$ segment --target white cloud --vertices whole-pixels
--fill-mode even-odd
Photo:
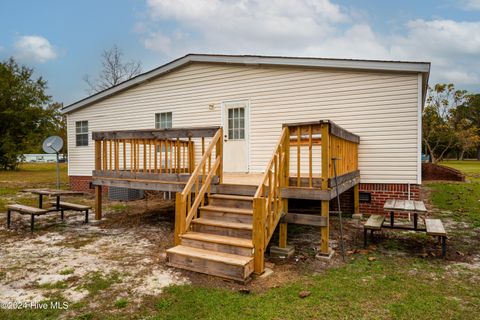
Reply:
[[[149,19],[142,21],[142,28],[137,28],[142,38],[142,43],[147,49],[173,57],[192,52],[310,56],[342,58],[431,61],[432,65],[431,81],[454,82],[458,84],[480,84],[480,21],[472,22],[448,20],[413,20],[406,23],[394,33],[390,34],[373,30],[363,14],[353,9],[340,6],[329,0],[275,0],[269,1],[253,0],[227,1],[215,0],[147,0]],[[172,23],[178,27],[173,32],[160,29],[164,22]],[[479,0],[470,2],[480,4]]]
[[[463,5],[467,8],[466,9],[480,10],[480,0],[466,0],[462,2],[465,4]]]
[[[47,62],[45,61],[56,59],[58,55],[55,49],[49,41],[45,38],[41,36],[32,35],[28,35],[19,37],[14,44],[14,47],[16,51],[16,56],[21,59],[27,60],[31,60],[42,63]]]

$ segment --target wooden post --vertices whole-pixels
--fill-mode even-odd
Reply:
[[[101,220],[102,216],[102,190],[100,185],[96,185],[95,188],[95,219],[97,220]],[[96,140],[95,143],[95,170],[101,170],[102,162],[102,141],[100,140]],[[104,150],[106,149],[105,147]]]
[[[254,270],[255,274],[262,274],[264,271],[264,262],[265,240],[265,205],[264,203],[265,199],[259,198],[253,200],[253,234],[254,256]]]
[[[285,222],[280,222],[279,227],[279,247],[282,248],[286,248],[287,246],[287,223]]]
[[[321,146],[322,156],[322,170],[321,174],[322,178],[322,190],[327,190],[330,170],[330,163],[331,163],[329,125],[324,122],[321,126],[321,136],[322,142]],[[329,253],[329,200],[325,200],[321,202],[321,216],[326,219],[326,226],[321,227],[321,238],[320,253],[328,255]]]
[[[354,193],[354,214],[356,214],[360,213],[359,196],[359,184],[356,184],[354,187],[353,191]]]
[[[176,192],[175,203],[175,214],[174,241],[175,245],[180,245],[181,243],[181,237],[180,237],[183,233],[185,222],[186,217],[184,209],[185,207],[183,202],[182,201],[182,196],[180,192]]]
[[[216,157],[220,156],[220,163],[217,170],[217,175],[219,179],[219,184],[223,183],[223,128],[220,128],[219,131],[220,131],[220,135],[218,140],[216,144],[216,149],[215,154],[216,152]]]

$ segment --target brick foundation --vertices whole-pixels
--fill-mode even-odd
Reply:
[[[94,192],[94,188],[90,188],[90,184],[92,180],[92,176],[69,176],[69,179],[70,189],[76,191]]]
[[[76,191],[80,191],[92,193],[94,192],[94,188],[89,185],[92,181],[92,177],[90,176],[69,176],[69,181],[70,189]],[[108,187],[104,186],[102,188],[102,192],[106,195],[108,192]]]
[[[374,214],[381,214],[385,213],[383,209],[383,205],[387,199],[408,199],[408,184],[377,184],[361,183],[359,188],[360,192],[367,192],[371,194],[371,203],[360,202],[360,212],[367,215]],[[421,186],[412,184],[410,187],[410,200],[420,200]]]

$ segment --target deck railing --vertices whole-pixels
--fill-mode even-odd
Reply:
[[[96,158],[100,163],[98,171],[103,171],[103,175],[114,172],[145,173],[154,173],[158,174],[165,173],[192,173],[195,159],[194,147],[194,143],[191,139],[187,140],[181,139],[121,139],[111,138],[111,139],[96,140]]]
[[[214,176],[218,179],[216,183],[221,183],[223,175],[223,129],[219,128],[210,143],[206,150],[202,150],[203,156],[192,173],[182,192],[176,194],[175,225],[175,244],[178,245],[181,241],[181,235],[189,230],[192,220],[197,216],[199,207],[204,204],[206,194],[210,194],[211,186]]]
[[[327,224],[322,229],[322,239],[321,252],[328,251],[328,223],[329,201],[338,190],[331,187],[334,175],[333,161],[337,161],[336,165],[339,181],[346,182],[345,188],[349,188],[356,183],[358,175],[358,151],[359,137],[326,120],[321,121],[290,124],[285,124],[271,159],[267,166],[262,180],[258,187],[253,200],[253,222],[254,267],[257,274],[263,272],[264,266],[264,252],[280,220],[288,211],[286,198],[318,199],[322,200],[322,215]],[[286,224],[280,227],[280,247],[286,247]]]
[[[101,185],[132,187],[140,189],[150,189],[154,186],[161,191],[176,191],[183,187],[190,175],[194,173],[195,165],[195,154],[200,152],[203,157],[205,150],[206,138],[209,139],[218,133],[219,127],[195,127],[193,128],[151,129],[93,132],[92,137],[95,142],[95,169],[92,174],[95,186],[97,219],[101,217]],[[177,184],[174,189],[169,184]],[[134,187],[129,183],[134,182]]]
[[[289,131],[288,127],[284,127],[274,151],[273,155],[266,169],[263,177],[256,191],[253,201],[253,228],[252,239],[254,247],[254,269],[257,274],[263,272],[264,260],[264,252],[269,241],[280,219],[286,210],[286,202],[282,199],[280,189],[288,184],[289,152]]]

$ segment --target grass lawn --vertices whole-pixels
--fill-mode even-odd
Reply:
[[[259,289],[246,293],[234,290],[213,288],[207,283],[203,285],[186,285],[169,287],[162,294],[133,302],[124,297],[108,308],[101,306],[103,301],[97,299],[99,293],[109,289],[117,283],[118,278],[110,278],[100,281],[94,276],[87,279],[89,295],[83,302],[72,305],[68,312],[74,312],[76,319],[279,319],[477,319],[480,312],[480,265],[430,257],[422,258],[405,250],[404,243],[417,235],[402,235],[404,242],[394,237],[381,239],[377,244],[376,250],[348,255],[347,264],[316,272],[306,269],[298,279],[267,289]],[[473,227],[480,227],[480,179],[472,179],[467,183],[430,183],[426,186],[431,188],[432,202],[441,216],[464,222]],[[22,166],[23,171],[7,173],[0,171],[0,200],[11,195],[18,188],[53,185],[55,178],[53,166],[45,172],[38,165]],[[65,315],[66,310],[4,310],[0,309],[0,319],[56,319]],[[446,164],[465,169],[470,178],[480,174],[480,162],[450,162]],[[480,247],[478,236],[463,236],[465,241],[476,247]],[[26,182],[9,190],[9,179]],[[90,300],[101,307],[84,310]],[[433,240],[423,236],[420,242],[430,241],[426,246],[433,246]],[[299,293],[306,290],[310,292],[309,296],[300,299]],[[66,171],[64,167],[61,173],[66,182]],[[51,298],[56,301],[63,301],[61,296]],[[456,241],[455,236],[449,239],[450,244]],[[474,252],[480,260],[478,252]]]
[[[0,171],[0,211],[5,211],[5,205],[11,202],[15,202],[30,205],[36,205],[37,197],[31,195],[19,193],[22,189],[29,188],[56,188],[56,163],[26,163],[20,165],[16,171]],[[68,182],[67,169],[67,164],[60,164],[60,179],[62,187],[66,187]]]
[[[457,169],[465,173],[467,177],[467,183],[430,183],[428,184],[432,189],[431,199],[433,204],[442,211],[444,216],[449,216],[459,221],[471,222],[474,227],[480,227],[480,161],[466,160],[468,161],[445,161],[440,164]]]

